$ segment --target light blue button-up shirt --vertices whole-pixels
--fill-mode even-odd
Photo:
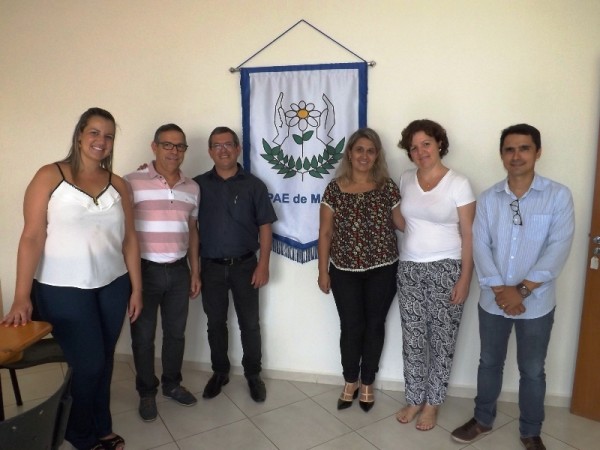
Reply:
[[[570,250],[574,231],[574,211],[571,191],[565,186],[536,174],[529,190],[519,200],[519,210],[523,225],[514,225],[513,220],[514,213],[510,203],[518,198],[510,191],[507,180],[501,181],[482,193],[477,202],[476,215],[473,227],[473,251],[475,265],[481,289],[479,302],[482,308],[489,313],[517,319],[531,319],[541,317],[550,312],[556,305],[555,281],[563,267]],[[522,315],[508,316],[496,304],[492,286],[514,286],[526,279],[541,284],[523,303],[526,309]]]

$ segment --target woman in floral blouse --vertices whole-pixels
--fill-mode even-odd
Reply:
[[[395,225],[400,226],[402,220],[399,211],[400,196],[398,186],[390,179],[380,139],[374,129],[362,128],[355,132],[349,139],[335,179],[326,186],[320,210],[320,225],[318,251],[319,259],[319,287],[325,293],[332,291],[340,318],[341,332],[340,340],[341,356],[345,386],[338,400],[338,409],[348,408],[360,392],[359,405],[367,413],[374,404],[373,386],[384,342],[386,317],[396,292],[395,279],[398,263],[398,254]]]

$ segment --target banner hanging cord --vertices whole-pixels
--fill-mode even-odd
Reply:
[[[305,20],[303,18],[278,36],[243,62],[236,67],[229,67],[230,74],[231,73],[239,72],[241,67],[285,35],[301,23],[305,23],[306,24],[324,36],[328,39],[347,51],[368,65],[372,67],[376,65],[375,61],[368,62],[357,54],[349,49],[345,46]]]

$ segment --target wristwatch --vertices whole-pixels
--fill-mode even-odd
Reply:
[[[530,296],[532,292],[531,291],[526,285],[521,282],[517,285],[516,286],[516,287],[523,299],[524,299]]]

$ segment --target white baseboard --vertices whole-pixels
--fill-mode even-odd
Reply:
[[[307,382],[336,385],[341,385],[344,381],[342,375],[323,374],[267,369],[263,369],[262,375],[267,378],[290,381]],[[448,395],[461,398],[474,398],[476,394],[476,386],[454,386],[450,385],[448,389]],[[375,382],[375,388],[384,390],[395,391],[404,391],[404,381],[385,379],[377,379]],[[547,393],[545,399],[545,405],[549,406],[566,407],[570,406],[571,398],[566,396]],[[204,363],[189,361],[184,361],[183,367],[188,369],[208,372],[212,371],[210,363]],[[514,391],[502,391],[498,400],[509,402],[518,403],[518,392]],[[115,361],[131,363],[133,368],[133,359],[132,355],[126,354],[115,354]],[[243,368],[239,366],[232,366],[231,371],[232,374],[243,375]]]

